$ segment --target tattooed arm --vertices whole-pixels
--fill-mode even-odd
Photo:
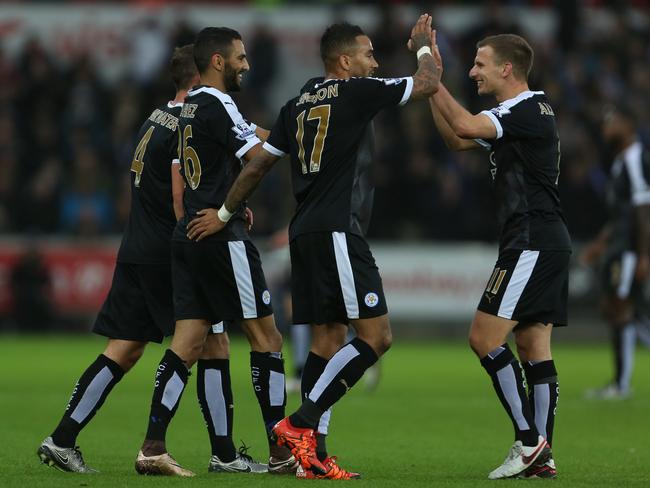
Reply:
[[[189,239],[198,241],[223,229],[228,222],[228,214],[232,215],[231,209],[238,209],[241,204],[254,190],[264,176],[280,158],[263,149],[257,149],[252,157],[239,174],[229,192],[223,205],[219,211],[213,208],[201,210],[197,213],[199,217],[192,220],[187,227]],[[247,160],[252,150],[243,157]],[[225,213],[226,217],[222,219],[222,213]],[[259,144],[253,148],[261,148]]]
[[[248,162],[239,175],[228,193],[224,203],[225,209],[235,209],[239,207],[241,203],[249,197],[264,176],[272,167],[278,161],[279,157],[274,155],[263,149]]]

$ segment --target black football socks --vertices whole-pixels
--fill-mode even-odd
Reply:
[[[538,432],[552,445],[554,423],[559,395],[559,386],[556,368],[553,360],[546,360],[544,361],[528,361],[523,364],[529,390],[529,403],[532,410]]]
[[[198,399],[208,431],[212,451],[212,455],[216,455],[222,462],[232,462],[236,456],[236,450],[232,438],[232,433],[234,414],[234,406],[229,365],[229,359],[202,359],[198,361],[197,388]]]
[[[101,407],[113,387],[122,379],[124,372],[119,365],[101,353],[96,360],[88,367],[77,382],[65,412],[60,422],[52,434],[53,441],[57,446],[71,448],[75,446],[77,436],[83,428],[94,416]]]
[[[189,376],[189,372],[184,362],[172,350],[167,349],[157,368],[147,431],[146,440],[157,441],[165,441],[167,428],[176,411]]]
[[[323,414],[343,396],[351,388],[357,383],[367,369],[375,363],[379,358],[370,345],[357,337],[341,348],[328,362],[323,372],[310,392],[308,398],[304,400],[298,411],[290,416],[290,423],[297,427],[307,427],[316,429]]]
[[[511,419],[515,432],[515,438],[527,446],[536,446],[538,441],[538,435],[529,401],[526,395],[524,379],[521,366],[506,343],[492,351],[488,355],[481,359],[481,363],[492,379],[493,386],[504,408]]]
[[[328,361],[324,358],[310,351],[304,364],[301,380],[301,397],[303,401],[308,399],[309,394],[324,371]],[[328,432],[329,422],[331,414],[331,407],[320,418],[317,428],[316,437],[317,445],[316,452],[318,459],[322,462],[327,458],[326,437]]]
[[[252,384],[260,407],[270,446],[276,444],[271,438],[271,430],[275,424],[285,417],[286,397],[284,363],[281,352],[264,352],[250,351],[250,363]]]

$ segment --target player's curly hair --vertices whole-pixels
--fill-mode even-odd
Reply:
[[[241,35],[236,30],[225,27],[207,27],[200,31],[194,43],[194,59],[199,72],[203,74],[210,64],[213,55],[217,53],[228,58],[234,40],[242,40]]]
[[[323,62],[327,65],[336,61],[341,54],[349,53],[350,49],[356,44],[356,36],[366,35],[358,25],[353,25],[346,22],[331,25],[327,28],[321,38],[320,45],[320,51]]]
[[[197,68],[194,60],[193,49],[193,44],[175,48],[171,59],[169,69],[172,80],[177,91],[183,89],[189,89],[192,81],[197,73]]]
[[[500,63],[509,62],[512,64],[514,77],[518,80],[523,81],[527,81],[530,72],[533,64],[534,53],[532,48],[528,42],[522,37],[514,34],[500,34],[487,37],[483,39],[476,44],[477,49],[486,46],[492,47],[496,60]]]

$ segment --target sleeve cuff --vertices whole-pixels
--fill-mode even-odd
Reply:
[[[256,145],[261,143],[261,141],[257,136],[253,136],[249,138],[248,137],[246,144],[239,149],[235,154],[237,158],[241,159],[250,149]]]
[[[407,77],[403,79],[407,80],[406,81],[406,85],[402,98],[399,103],[399,106],[402,106],[407,103],[411,95],[413,87],[413,78],[411,77]]]
[[[282,157],[287,154],[285,152],[281,150],[276,148],[267,142],[264,142],[262,148],[271,154],[278,157]]]
[[[488,110],[485,110],[479,113],[486,115],[493,123],[496,129],[497,135],[496,134],[496,139],[500,139],[503,135],[503,129],[500,122],[497,117],[494,113]]]

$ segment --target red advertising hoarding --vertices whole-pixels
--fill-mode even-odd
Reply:
[[[96,313],[102,304],[109,290],[114,269],[117,250],[117,243],[109,243],[73,244],[69,242],[36,244],[27,246],[19,242],[6,243],[0,243],[0,314],[6,314],[11,311],[13,301],[12,276],[14,268],[28,249],[35,249],[41,256],[44,265],[50,276],[52,302],[57,313],[65,315],[71,315]]]

